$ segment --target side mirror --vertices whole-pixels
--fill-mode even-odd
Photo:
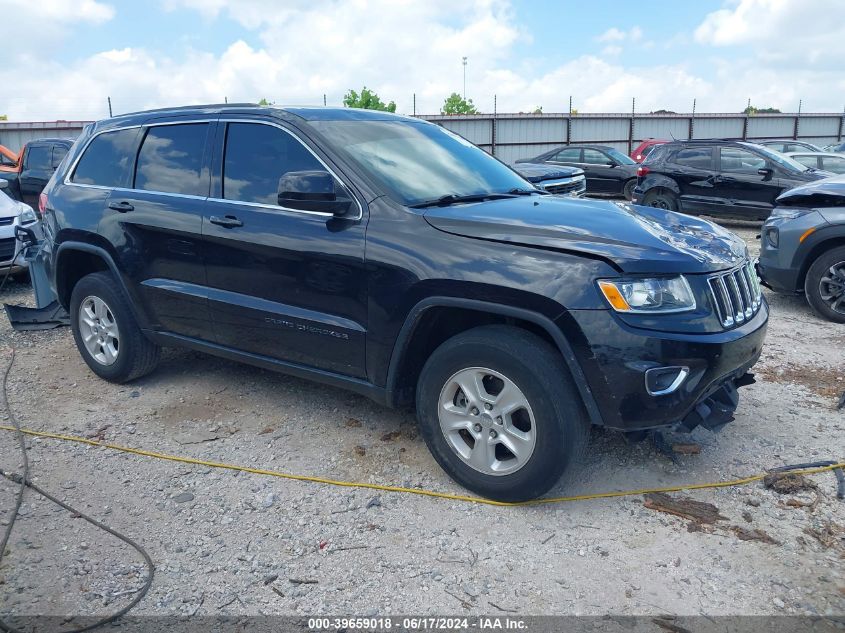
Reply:
[[[334,177],[326,171],[292,171],[284,174],[279,181],[277,198],[279,206],[293,209],[330,214],[336,216],[344,216],[351,210],[353,201],[342,187],[339,192]]]
[[[762,176],[767,178],[772,176],[774,172],[772,168],[766,167],[767,168],[762,168],[757,170],[757,173]]]
[[[8,188],[9,184],[8,180],[4,178],[0,178],[0,190]]]

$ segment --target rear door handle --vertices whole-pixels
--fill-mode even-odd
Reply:
[[[108,205],[109,208],[123,213],[128,212],[134,210],[134,206],[130,203],[125,201],[118,202],[110,202]]]
[[[214,224],[227,228],[239,227],[243,226],[243,222],[235,216],[228,215],[223,217],[215,216],[210,216],[209,221]]]

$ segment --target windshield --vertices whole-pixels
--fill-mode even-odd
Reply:
[[[809,168],[793,159],[778,152],[772,150],[766,146],[758,145],[756,149],[770,160],[787,169],[792,171],[803,172],[808,170]]]
[[[534,186],[493,157],[464,139],[434,124],[411,121],[312,121],[311,125],[324,135],[334,148],[380,182],[392,198],[408,207],[450,195],[458,197],[489,194],[502,194],[515,190],[535,190]]]
[[[605,152],[620,164],[636,164],[634,160],[622,153],[615,149],[610,149]]]

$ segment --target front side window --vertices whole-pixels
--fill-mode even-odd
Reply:
[[[287,172],[310,171],[326,171],[325,167],[303,144],[290,134],[274,126],[248,123],[229,123],[227,127],[223,171],[223,198],[237,201],[278,206],[279,181]]]
[[[110,187],[121,187],[126,186],[126,181],[134,161],[138,128],[133,128],[102,133],[95,137],[90,143],[79,161],[71,178],[72,183]]]
[[[39,145],[30,147],[27,151],[27,155],[25,169],[32,170],[51,170],[51,154],[49,146]]]
[[[552,159],[553,160],[563,162],[581,162],[581,148],[569,148],[561,151],[556,154]]]
[[[712,149],[709,147],[703,147],[701,148],[688,148],[679,150],[675,157],[674,162],[679,165],[695,169],[709,170],[712,169]]]
[[[320,133],[335,151],[354,163],[384,186],[388,195],[402,204],[409,205],[419,204],[448,195],[461,196],[496,194],[503,194],[513,190],[533,190],[534,186],[495,158],[463,138],[436,125],[420,121],[394,120],[348,121],[313,121],[309,124]]]
[[[720,148],[720,171],[734,173],[755,173],[760,169],[766,168],[766,160],[758,155],[747,150],[727,147]]]
[[[203,157],[208,127],[206,123],[155,126],[149,128],[139,151],[135,174],[134,188],[142,190],[189,195],[206,196],[208,189],[208,173],[202,169]]]
[[[610,158],[602,152],[592,149],[583,149],[583,163],[588,164],[605,165],[610,163]]]

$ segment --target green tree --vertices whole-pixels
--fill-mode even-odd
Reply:
[[[764,108],[758,108],[752,105],[750,105],[744,109],[743,113],[749,115],[761,114],[770,113],[781,113],[780,109],[770,107]]]
[[[538,106],[534,109],[533,114],[543,114],[543,108],[542,106]]]
[[[262,98],[258,103],[258,105],[263,106],[272,106],[276,104],[273,102],[268,101],[266,98]]]
[[[478,110],[474,105],[472,99],[466,100],[457,93],[453,93],[448,97],[447,97],[441,110],[441,114],[477,114]]]
[[[5,115],[0,115],[0,121],[7,121],[8,119],[8,115],[3,114]]]
[[[351,108],[357,108],[384,111],[395,113],[396,109],[396,105],[394,101],[385,104],[376,93],[363,86],[360,96],[355,90],[350,89],[344,97],[343,102],[344,106]]]

